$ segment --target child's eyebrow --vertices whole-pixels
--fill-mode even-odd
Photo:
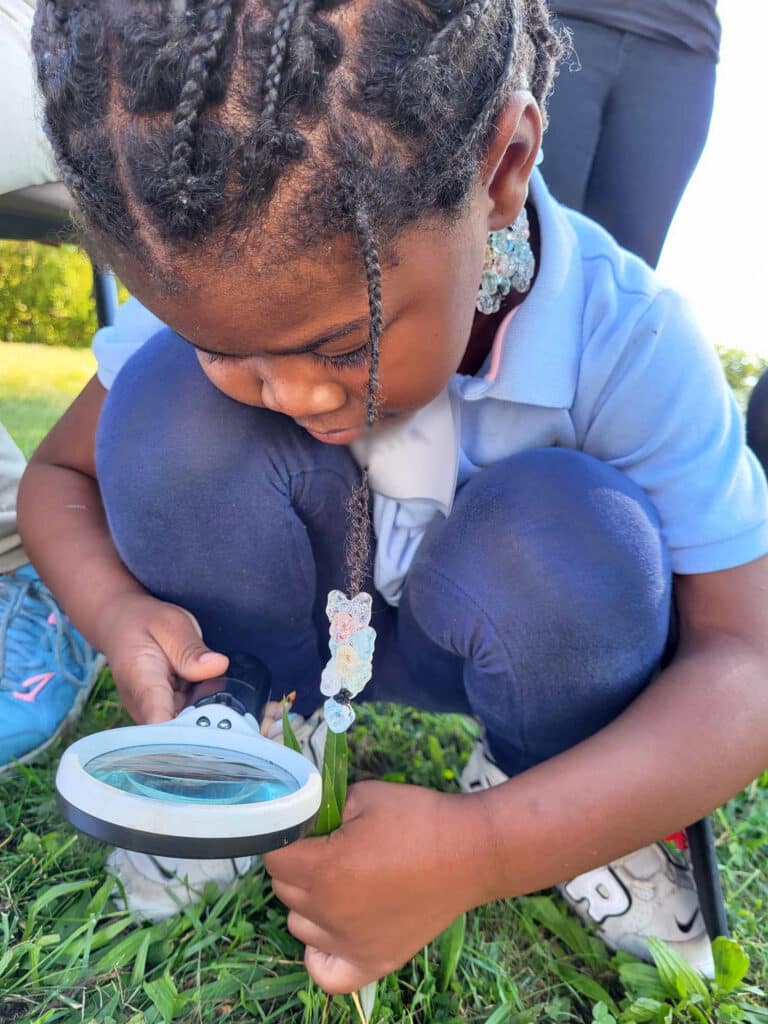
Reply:
[[[325,345],[350,335],[361,329],[369,326],[369,316],[364,316],[343,325],[337,326],[323,332],[323,334],[299,346],[275,350],[264,350],[258,354],[279,356],[305,354],[313,352]],[[183,340],[197,349],[208,354],[236,358],[243,358],[251,353],[242,352],[234,353],[227,353],[220,350],[209,349],[198,343],[193,342],[181,334]]]

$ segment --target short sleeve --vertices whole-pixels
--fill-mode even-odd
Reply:
[[[108,327],[100,328],[94,336],[92,348],[97,362],[97,377],[107,391],[112,385],[117,374],[132,355],[150,338],[167,326],[132,296],[118,308],[114,324]]]
[[[577,398],[572,413],[580,448],[626,473],[646,492],[657,508],[676,574],[708,573],[744,564],[768,553],[768,491],[763,471],[746,444],[743,420],[712,345],[705,339],[683,300],[666,290],[611,329],[597,329],[584,345]]]

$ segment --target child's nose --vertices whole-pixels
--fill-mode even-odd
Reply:
[[[334,382],[310,383],[268,380],[263,379],[261,400],[265,407],[297,419],[330,414],[343,407],[346,402],[346,392],[340,384]]]

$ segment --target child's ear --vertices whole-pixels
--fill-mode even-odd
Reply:
[[[535,165],[542,138],[542,119],[538,105],[530,92],[521,90],[513,93],[506,102],[497,119],[496,128],[483,164],[482,179],[490,202],[488,220],[488,231],[499,230],[513,223],[523,206],[527,196],[529,179]]]

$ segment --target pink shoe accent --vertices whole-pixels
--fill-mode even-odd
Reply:
[[[55,613],[51,612],[47,620],[47,624],[54,626],[57,624],[57,619]]]
[[[29,677],[20,685],[27,688],[35,687],[24,692],[13,691],[13,697],[20,700],[28,702],[34,702],[37,696],[55,675],[54,671]]]

